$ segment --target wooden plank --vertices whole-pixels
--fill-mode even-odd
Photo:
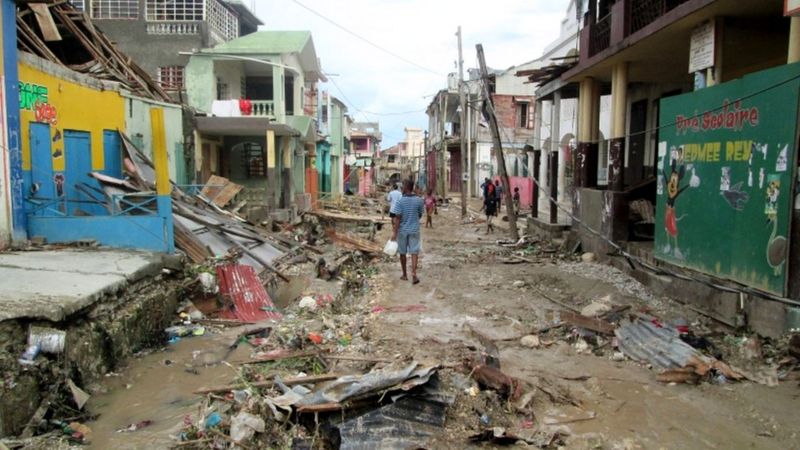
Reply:
[[[197,394],[212,394],[228,392],[233,390],[244,389],[250,387],[254,388],[271,387],[274,385],[274,380],[267,380],[265,381],[230,385],[198,389],[192,393]],[[315,384],[321,382],[333,380],[341,376],[337,374],[322,374],[322,375],[287,378],[280,381],[287,386],[291,386],[305,384]]]
[[[34,13],[40,30],[45,41],[51,42],[54,41],[61,41],[62,39],[51,13],[48,5],[43,3],[32,3],[28,5]]]
[[[244,187],[229,180],[229,179],[215,175],[212,175],[201,191],[201,193],[219,207],[221,208],[227,205],[238,193],[242,191]]]
[[[615,329],[614,325],[602,319],[589,317],[570,311],[562,311],[559,313],[562,321],[575,326],[608,335],[613,335]]]

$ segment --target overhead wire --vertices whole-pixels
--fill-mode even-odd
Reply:
[[[634,263],[649,272],[659,275],[667,276],[685,281],[696,282],[716,290],[731,293],[748,295],[793,306],[800,307],[800,301],[787,298],[757,289],[732,280],[726,280],[734,286],[719,284],[705,278],[682,273],[663,267],[653,265],[641,258],[628,252],[621,246],[600,232],[584,222],[569,210],[559,203],[557,199],[551,196],[548,192],[544,191],[544,196],[576,224],[608,244],[634,268]],[[732,103],[750,98],[776,88],[794,80],[800,79],[799,75],[741,97]],[[484,101],[496,117],[496,110],[492,101],[487,101],[488,91],[486,80],[482,79]],[[652,128],[651,131],[658,130],[678,124],[674,122]],[[698,113],[693,117],[700,117],[704,114],[723,109],[723,107],[713,108],[703,113]],[[530,174],[533,181],[539,186],[538,174]],[[498,127],[499,131],[510,141],[505,129]]]
[[[400,55],[378,44],[377,44],[329,18],[325,15],[311,8],[298,0],[292,0],[294,3],[336,27],[350,35],[375,48],[393,57],[417,68],[438,76],[444,76],[444,74],[424,66]]]

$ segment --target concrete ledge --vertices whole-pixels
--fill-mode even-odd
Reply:
[[[20,318],[43,319],[58,322],[96,302],[105,295],[119,291],[128,285],[149,276],[157,275],[166,264],[161,254],[113,250],[84,251],[74,250],[60,250],[58,251],[0,253],[0,321]]]

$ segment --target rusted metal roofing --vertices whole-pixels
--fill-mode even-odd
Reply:
[[[220,318],[234,319],[246,322],[255,322],[265,320],[278,320],[282,318],[282,314],[278,312],[252,266],[236,264],[220,265],[216,269],[220,293],[227,304],[220,311]]]

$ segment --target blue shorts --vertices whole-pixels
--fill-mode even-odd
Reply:
[[[419,232],[415,233],[399,233],[397,238],[398,248],[398,252],[400,255],[413,254],[419,254],[420,250],[420,236]]]

